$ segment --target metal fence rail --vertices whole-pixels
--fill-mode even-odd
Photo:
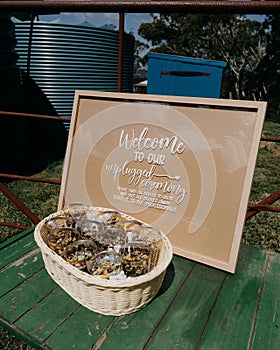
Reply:
[[[3,180],[17,180],[38,182],[58,185],[62,184],[60,180],[44,178],[40,178],[31,176],[15,175],[17,174],[0,173],[0,191],[20,210],[30,219],[33,224],[37,224],[40,220],[20,199],[15,196],[3,182]],[[276,212],[280,213],[280,208],[271,205],[280,199],[280,189],[255,204],[248,203],[248,209],[246,215],[246,221],[260,212],[265,211],[272,212]],[[70,119],[51,116],[43,115],[20,113],[16,113],[10,112],[0,111],[0,117],[3,116],[17,117],[24,118],[47,119],[60,122],[65,120],[69,121]],[[17,228],[21,230],[24,230],[28,228],[27,226],[19,225],[14,223],[4,222],[0,222],[0,226],[3,226]],[[280,137],[272,136],[266,136],[264,135],[261,137],[261,141],[272,142],[280,142]]]
[[[60,180],[53,179],[37,178],[38,177],[20,175],[7,173],[0,173],[0,191],[21,211],[24,215],[30,219],[33,224],[39,223],[41,219],[30,210],[6,185],[2,180],[20,180],[53,184],[58,185],[62,184]],[[0,111],[0,118],[3,117],[28,118],[39,119],[43,119],[52,121],[57,122],[69,122],[69,118],[64,118],[53,116],[33,114],[23,113],[4,111]],[[15,223],[5,222],[0,222],[0,226],[4,226],[14,228],[21,230],[26,230],[29,226],[19,225]]]
[[[217,1],[211,0],[187,0],[189,1],[165,0],[108,0],[54,0],[12,1],[2,0],[0,3],[0,9],[16,11],[33,11],[34,13],[71,12],[128,12],[148,13],[155,12],[189,12],[208,12],[257,14],[274,13],[280,9],[280,5],[279,1],[260,0],[258,1],[237,1],[221,0]]]
[[[115,12],[120,14],[120,31],[122,34],[123,26],[123,17],[124,13],[140,13],[165,12],[170,13],[174,12],[183,13],[229,13],[252,14],[274,14],[280,12],[280,1],[269,1],[257,0],[253,1],[207,0],[172,1],[166,0],[110,0],[50,0],[16,1],[2,0],[0,3],[0,11],[29,13],[34,15],[47,13],[47,14],[63,12]],[[279,212],[280,209],[271,205],[280,199],[280,189],[263,200],[256,204],[249,204],[246,218],[247,220],[261,211],[266,211]],[[33,223],[38,222],[39,218],[30,211],[7,187],[3,182],[0,182],[0,190],[21,210],[30,218]],[[0,112],[0,117],[5,116],[31,118],[40,118],[49,119],[55,121],[69,121],[69,119],[51,116],[6,112]],[[0,179],[8,179],[45,182],[60,185],[60,180],[40,179],[32,177],[0,173]],[[269,142],[280,142],[280,137],[263,136],[261,140]],[[0,222],[0,226],[16,227],[21,228],[23,226],[10,223]],[[121,76],[121,68],[118,75]],[[121,85],[118,90],[121,91]],[[119,55],[122,56],[121,50]]]

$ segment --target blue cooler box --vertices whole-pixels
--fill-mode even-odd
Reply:
[[[148,80],[147,93],[150,94],[171,95],[186,96],[200,97],[219,98],[221,89],[223,68],[226,67],[226,62],[211,60],[193,58],[155,53],[148,53]]]

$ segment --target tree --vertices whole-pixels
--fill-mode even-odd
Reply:
[[[145,52],[147,52],[149,48],[150,47],[146,44],[138,40],[135,40],[134,66],[134,70],[135,72],[140,68],[144,68],[147,64],[147,58],[145,54]]]
[[[269,34],[268,39],[268,43],[265,56],[263,58],[259,68],[259,75],[265,83],[268,103],[268,112],[273,115],[273,119],[280,119],[280,56],[280,14],[268,16],[264,23],[264,27],[265,27]]]
[[[264,87],[260,85],[256,88],[252,82],[264,55],[267,43],[267,34],[261,22],[250,20],[245,16],[228,14],[224,15],[214,14],[162,14],[158,15],[153,15],[153,22],[149,23],[144,23],[139,27],[138,34],[150,42],[152,46],[151,51],[193,57],[227,61],[227,67],[224,72],[224,81],[222,93],[222,97],[240,99],[260,99],[264,98],[262,94]]]

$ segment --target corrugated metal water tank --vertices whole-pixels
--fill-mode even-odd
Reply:
[[[172,95],[185,96],[200,97],[219,98],[221,89],[222,77],[223,68],[226,66],[226,62],[194,58],[156,53],[148,53],[148,80],[147,93],[151,94]]]
[[[33,81],[50,101],[59,117],[71,117],[74,94],[75,90],[118,91],[118,49],[119,35],[118,31],[94,27],[87,23],[79,25],[72,25],[60,23],[34,21],[32,36],[30,36],[31,22],[15,22],[15,30],[17,42],[16,50],[19,55],[18,66],[29,74]],[[123,73],[122,86],[124,92],[132,92],[133,86],[134,36],[124,33]],[[31,95],[31,104],[35,107],[40,101]],[[41,109],[38,104],[36,110]]]

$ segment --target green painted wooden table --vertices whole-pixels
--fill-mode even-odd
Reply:
[[[30,345],[37,349],[79,349],[127,349],[155,349],[168,350],[175,349],[238,350],[249,349],[278,350],[280,342],[280,254],[264,251],[253,247],[241,246],[236,273],[233,275],[175,256],[168,268],[164,282],[160,291],[150,304],[138,312],[120,317],[106,316],[95,313],[80,305],[54,283],[45,270],[41,255],[33,238],[33,231],[29,230],[1,245],[0,265],[1,269],[0,300],[0,309],[1,325]]]

